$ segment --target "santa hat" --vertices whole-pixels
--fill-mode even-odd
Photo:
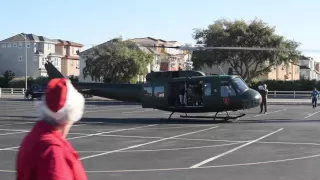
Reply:
[[[70,121],[73,123],[79,121],[82,117],[83,114],[85,101],[83,95],[76,90],[68,79],[64,78],[55,78],[48,82],[45,94],[42,100],[37,105],[37,109],[42,117],[48,117],[56,123],[59,124],[64,124]]]

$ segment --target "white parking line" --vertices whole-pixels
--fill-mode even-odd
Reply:
[[[320,111],[317,111],[317,112],[307,115],[309,116],[307,116],[303,118],[308,118],[320,112]]]
[[[239,143],[230,143],[226,144],[219,144],[203,146],[196,146],[184,147],[176,148],[158,149],[151,149],[133,150],[129,150],[119,151],[119,153],[143,152],[149,152],[166,151],[172,151],[185,150],[196,149],[211,148],[218,147],[229,146],[237,144],[241,144]],[[100,153],[109,152],[107,151],[78,151],[76,152],[83,153]]]
[[[0,136],[10,135],[15,134],[27,133],[25,132],[10,132],[12,133],[8,133],[0,134]]]
[[[81,121],[77,124],[86,124],[90,125],[95,124],[102,124],[106,122],[95,122],[85,121]]]
[[[88,125],[90,124],[74,124],[71,126],[75,127]]]
[[[96,110],[90,109],[92,111],[86,111],[83,113],[87,113],[102,112],[108,112],[113,111],[128,110],[137,109],[141,107],[133,107],[131,108],[118,108],[104,109],[100,109],[96,108]]]
[[[16,147],[12,147],[0,149],[0,151],[10,150],[15,149],[21,147],[19,146],[14,146]]]
[[[111,131],[97,133],[85,135],[76,137],[68,138],[67,140],[77,139],[82,138],[88,137],[101,135],[110,133],[123,131],[132,130],[143,128],[146,127],[155,126],[158,124],[154,124],[152,125],[142,126],[138,127],[123,129]]]
[[[151,109],[146,109],[146,110],[132,111],[122,112],[122,114],[126,114],[137,113],[150,112],[155,111],[153,109],[149,110]]]
[[[278,130],[268,134],[259,138],[248,142],[242,145],[230,150],[213,157],[203,161],[190,167],[191,168],[197,168],[207,163],[217,159],[228,154],[233,152],[239,149],[249,145],[258,141],[274,134],[284,129],[282,128],[280,129],[278,129]]]
[[[11,107],[15,109],[2,109],[4,113],[5,112],[10,112],[10,113],[18,111],[30,111],[30,109],[24,109],[26,108],[22,109],[16,109],[13,107]]]
[[[13,129],[0,129],[0,131],[7,131],[16,132],[14,131],[21,132],[29,132],[29,130]]]
[[[36,123],[34,122],[24,122],[22,123],[16,123],[4,124],[0,125],[1,126],[5,126],[16,125],[20,125],[27,124]],[[14,118],[9,118],[12,119]],[[1,118],[0,117],[0,119],[1,119]]]
[[[87,159],[108,154],[117,152],[130,149],[139,147],[144,146],[149,144],[153,144],[159,142],[171,139],[174,139],[175,138],[184,136],[201,132],[210,130],[218,127],[219,126],[215,126],[213,127],[204,129],[183,134],[178,135],[166,138],[162,138],[162,139],[149,142],[136,145],[125,148],[120,149],[106,152],[97,154],[95,155],[87,156],[79,159],[82,160]]]
[[[281,110],[280,110],[269,112],[265,114],[259,114],[253,117],[264,116],[262,115],[267,115],[279,112],[287,110],[288,109],[283,109]]]
[[[171,138],[175,140],[188,141],[197,141],[214,142],[224,142],[241,143],[245,143],[249,141],[238,141],[226,140],[210,139],[200,139],[194,138],[196,139],[192,138]],[[145,136],[134,136],[118,135],[99,135],[97,136],[110,137],[116,137],[127,138],[131,138],[148,139],[161,139],[166,137],[161,137]],[[80,133],[73,133],[76,134],[82,134]]]
[[[73,139],[77,139],[87,137],[94,136],[98,134],[98,135],[102,134],[116,132],[114,131],[111,131],[107,132],[93,134],[90,134],[82,136],[75,137],[71,138],[67,138],[67,140]],[[132,130],[146,127],[158,125],[156,124],[152,125],[138,127],[125,129],[116,130],[119,131]],[[11,150],[21,147],[19,146],[14,146],[16,147],[12,147],[0,149],[0,151]],[[23,133],[22,131],[21,133]]]

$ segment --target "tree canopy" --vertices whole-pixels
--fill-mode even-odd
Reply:
[[[153,61],[153,54],[145,51],[141,48],[135,43],[131,41],[124,41],[120,38],[115,38],[108,42],[93,48],[92,51],[88,57],[85,62],[86,66],[83,70],[84,78],[90,75],[93,81],[101,81],[107,83],[132,83],[136,81],[139,75],[145,75],[147,72],[147,65]]]
[[[247,23],[243,20],[239,20],[229,21],[225,19],[218,19],[215,23],[208,26],[207,29],[195,29],[193,37],[197,42],[197,44],[204,44],[208,47],[256,47],[286,49],[286,51],[256,50],[225,50],[195,51],[193,53],[192,59],[194,63],[194,67],[198,69],[205,65],[210,67],[225,64],[230,65],[232,69],[246,81],[248,82],[254,78],[271,71],[273,67],[282,64],[286,65],[290,62],[297,62],[301,54],[297,49],[301,44],[293,40],[288,40],[284,37],[276,34],[274,26],[272,27],[260,20],[255,19],[249,23]]]

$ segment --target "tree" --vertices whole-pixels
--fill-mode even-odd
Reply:
[[[15,73],[11,70],[6,70],[3,75],[3,79],[1,83],[1,86],[4,88],[8,87],[10,81],[15,78]]]
[[[260,20],[255,19],[249,23],[247,23],[243,20],[239,20],[229,21],[225,19],[219,19],[213,24],[209,25],[207,29],[196,29],[194,32],[193,37],[197,42],[197,44],[206,44],[206,46],[223,47],[260,47],[269,48],[286,49],[286,51],[256,50],[223,50],[197,51],[193,51],[193,57],[194,67],[198,69],[205,64],[210,67],[220,65],[226,64],[230,65],[235,72],[248,82],[254,78],[271,71],[274,66],[285,64],[285,65],[291,62],[297,62],[301,54],[297,49],[300,43],[286,39],[282,36],[275,34],[275,28],[267,25],[267,24]]]
[[[15,73],[11,70],[6,70],[3,75],[4,75],[5,79],[9,81],[13,79],[14,77],[15,79]]]
[[[103,44],[92,49],[92,52],[85,62],[86,66],[83,71],[84,77],[85,79],[89,74],[93,81],[101,81],[107,83],[132,83],[136,82],[138,76],[147,74],[147,65],[153,61],[153,54],[144,51],[135,43],[131,41],[124,41],[120,38],[115,38]]]

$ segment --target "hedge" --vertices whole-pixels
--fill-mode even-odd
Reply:
[[[5,79],[6,78],[2,75],[0,75],[0,87],[4,87]]]
[[[13,79],[9,82],[9,88],[24,88],[25,86],[25,77],[17,77]],[[35,79],[34,79],[31,77],[29,77],[27,81],[28,85],[28,87],[29,87],[35,84],[42,85],[47,83],[49,79],[50,78],[44,77],[39,77]]]
[[[310,91],[314,89],[316,87],[319,91],[320,87],[320,81],[312,80],[301,80],[289,81],[271,80],[266,80],[266,81],[251,83],[248,85],[252,88],[257,89],[258,85],[260,85],[266,82],[268,90],[271,91],[277,90],[278,91],[294,91],[292,90],[299,91]]]
[[[17,77],[13,79],[9,82],[9,88],[24,88],[25,86],[25,77]],[[31,77],[28,78],[27,82],[29,87],[35,84],[40,85],[44,85],[48,83],[49,79],[48,77],[44,77],[42,76],[35,79],[34,79]],[[74,82],[78,81],[78,77],[71,76],[69,79]],[[0,77],[0,84],[1,82],[1,75]]]

